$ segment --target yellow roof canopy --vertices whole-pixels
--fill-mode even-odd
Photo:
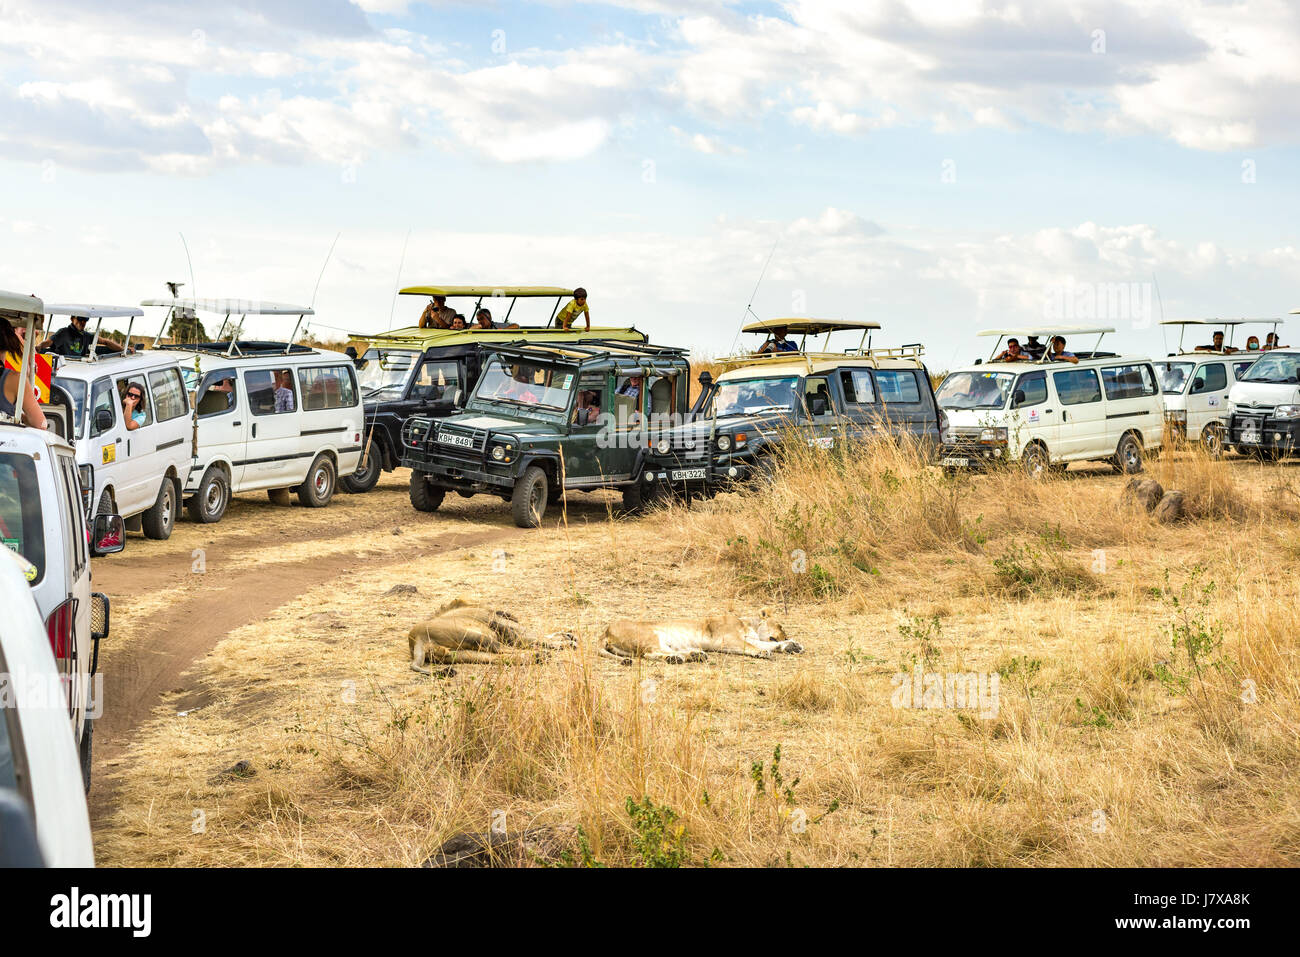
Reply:
[[[571,296],[573,289],[557,287],[531,286],[445,285],[419,285],[406,287],[399,290],[400,294],[449,297],[520,298],[541,297],[545,298]]]
[[[780,327],[786,328],[788,333],[798,335],[817,335],[838,330],[876,330],[881,328],[880,324],[872,321],[829,319],[820,319],[801,317],[759,320],[743,326],[742,332],[769,332]]]

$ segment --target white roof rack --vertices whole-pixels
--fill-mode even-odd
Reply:
[[[135,317],[144,316],[142,308],[131,306],[105,306],[85,304],[47,304],[43,307],[45,315],[54,316],[83,316],[89,319]]]
[[[1213,326],[1236,326],[1251,323],[1273,324],[1284,321],[1277,318],[1238,318],[1236,319],[1179,319],[1161,320],[1160,325],[1179,326],[1190,325]]]
[[[206,312],[221,315],[285,315],[302,316],[315,314],[312,307],[258,300],[232,299],[146,299],[141,302],[141,306],[160,307],[176,307],[197,312]]]
[[[1034,327],[1022,326],[983,330],[978,332],[978,336],[996,336],[1000,337],[1022,335],[1027,336],[1043,337],[1055,335],[1067,336],[1072,335],[1107,334],[1116,332],[1113,327],[1084,327],[1055,325],[1057,326],[1038,326]]]
[[[33,296],[4,291],[0,289],[0,311],[41,315],[45,309],[41,300]]]

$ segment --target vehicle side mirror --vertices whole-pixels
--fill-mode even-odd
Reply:
[[[984,362],[983,361],[982,359],[977,359],[974,361],[974,365],[980,365]]]
[[[96,410],[94,422],[97,431],[104,432],[113,428],[115,420],[112,410],[105,408],[100,408]]]
[[[38,842],[34,818],[29,807],[12,791],[0,789],[0,834],[3,838],[0,842],[0,868],[40,868],[46,865]]]
[[[1017,408],[1025,404],[1026,400],[1026,395],[1024,391],[1020,389],[1014,391],[1012,399],[1012,407]]]
[[[458,407],[462,405],[462,398],[463,394],[460,388],[454,390],[451,396],[451,401],[453,405]]]
[[[121,552],[125,546],[125,527],[124,520],[121,515],[113,513],[98,514],[94,519],[92,533],[92,553],[95,557]]]
[[[1204,389],[1205,385],[1205,380],[1199,377],[1193,380],[1193,391],[1198,392]]]

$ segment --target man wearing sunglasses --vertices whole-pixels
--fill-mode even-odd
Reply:
[[[128,386],[123,399],[123,415],[128,431],[136,430],[146,423],[147,416],[144,410],[144,394],[141,386],[131,382]]]

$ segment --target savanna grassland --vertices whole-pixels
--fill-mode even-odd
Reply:
[[[365,496],[343,496],[328,551],[354,550],[358,561],[326,570],[265,615],[232,628],[186,677],[187,706],[170,696],[97,773],[111,796],[96,819],[97,859],[107,865],[418,865],[455,833],[554,827],[568,837],[559,865],[1279,865],[1300,863],[1300,580],[1300,466],[1176,453],[1148,462],[1148,475],[1186,494],[1187,519],[1167,526],[1120,499],[1126,479],[1101,466],[1078,467],[1037,482],[1016,473],[948,476],[905,450],[882,446],[868,452],[800,450],[761,488],[620,518],[613,499],[579,496],[537,531],[517,532],[497,500],[451,498],[436,516],[418,516],[407,505],[403,470]],[[459,593],[514,612],[533,630],[574,632],[580,645],[531,667],[458,666],[455,677],[429,678],[408,671],[406,630],[429,611]],[[714,655],[703,664],[623,666],[595,655],[596,642],[610,619],[756,611],[766,605],[806,652],[767,660]],[[914,674],[997,676],[995,708],[937,698],[934,707],[896,707],[900,685]],[[131,608],[156,610],[172,592],[146,589],[114,600],[123,642],[136,641]],[[254,535],[262,511],[248,506],[217,530]],[[179,524],[175,548],[185,561],[191,536],[214,534]]]

